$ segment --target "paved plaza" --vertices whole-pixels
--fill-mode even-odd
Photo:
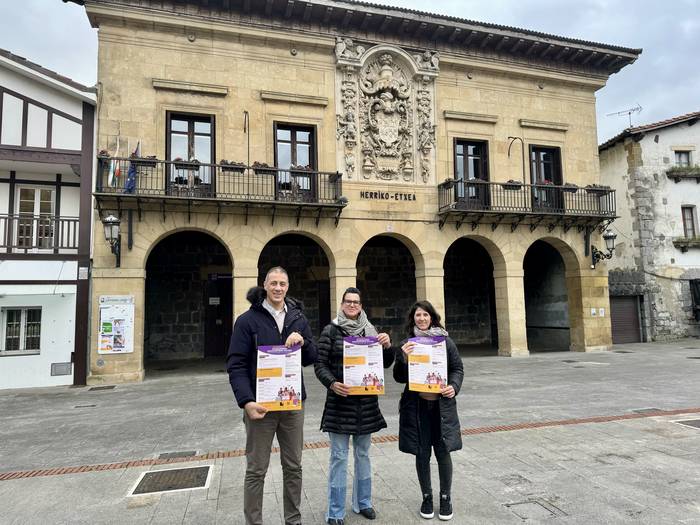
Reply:
[[[453,454],[455,523],[484,524],[535,523],[597,524],[601,523],[700,524],[700,429],[680,422],[700,419],[700,341],[687,340],[678,342],[614,346],[614,352],[581,354],[565,352],[534,354],[527,358],[465,357],[465,380],[458,401],[465,448]],[[242,479],[245,471],[244,434],[240,411],[235,404],[221,363],[206,367],[160,371],[142,384],[118,385],[114,389],[64,388],[0,391],[0,523],[24,524],[35,523],[197,523],[242,523]],[[381,404],[389,428],[377,435],[372,450],[377,523],[425,523],[416,513],[421,502],[412,457],[399,452],[397,447],[399,385],[390,380]],[[328,456],[327,437],[318,430],[325,392],[308,368],[306,375],[309,398],[306,406],[303,515],[305,524],[323,524]],[[129,496],[144,471],[211,465],[207,488],[170,493]],[[266,485],[265,524],[281,524],[282,484],[278,453],[273,455]],[[196,454],[191,459],[158,459],[162,453],[185,452]],[[349,511],[346,523],[359,525],[367,520]],[[437,468],[433,469],[434,487],[437,491]]]

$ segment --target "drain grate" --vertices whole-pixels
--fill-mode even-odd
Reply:
[[[700,420],[686,420],[684,421],[676,421],[676,423],[682,424],[682,425],[700,429]]]
[[[613,353],[624,354],[630,354],[635,352],[624,350],[615,350],[617,351],[613,351]]]
[[[179,451],[177,452],[173,452],[163,453],[159,455],[158,459],[162,459],[183,458],[196,456],[196,451]]]
[[[700,356],[689,356],[691,357],[686,357],[689,359],[700,359]]]
[[[134,496],[146,494],[199,489],[208,487],[210,475],[210,466],[199,467],[144,472],[130,495]]]
[[[649,408],[645,408],[632,410],[632,412],[640,414],[647,414],[661,412],[661,409],[653,407]]]
[[[98,386],[89,388],[88,391],[96,391],[111,390],[115,388],[115,385],[110,385],[106,386]]]
[[[572,360],[568,359],[566,360],[562,360],[562,362],[567,363],[575,363],[579,362],[576,360]]]
[[[73,407],[77,409],[80,408],[93,408],[97,406],[98,405],[92,404],[88,404],[84,405],[77,405]]]

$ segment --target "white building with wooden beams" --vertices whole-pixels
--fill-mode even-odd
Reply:
[[[94,89],[80,84],[5,50],[0,50],[0,389],[79,384],[85,383],[89,289],[91,197],[94,156],[95,107],[96,97]]]

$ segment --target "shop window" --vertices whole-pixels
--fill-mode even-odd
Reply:
[[[682,206],[682,214],[684,233],[685,238],[696,238],[696,230],[695,226],[696,222],[695,211],[695,206]]]
[[[3,346],[0,350],[1,353],[14,353],[25,352],[38,353],[40,350],[41,326],[41,308],[33,307],[31,308],[7,308],[2,310],[2,314]]]
[[[675,162],[676,166],[681,167],[689,167],[691,164],[691,158],[690,151],[682,151],[678,150],[680,151],[675,151]]]

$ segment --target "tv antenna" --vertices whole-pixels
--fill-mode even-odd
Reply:
[[[635,107],[620,111],[607,114],[606,116],[628,116],[629,120],[629,127],[632,127],[632,113],[640,113],[643,108],[638,103]]]

